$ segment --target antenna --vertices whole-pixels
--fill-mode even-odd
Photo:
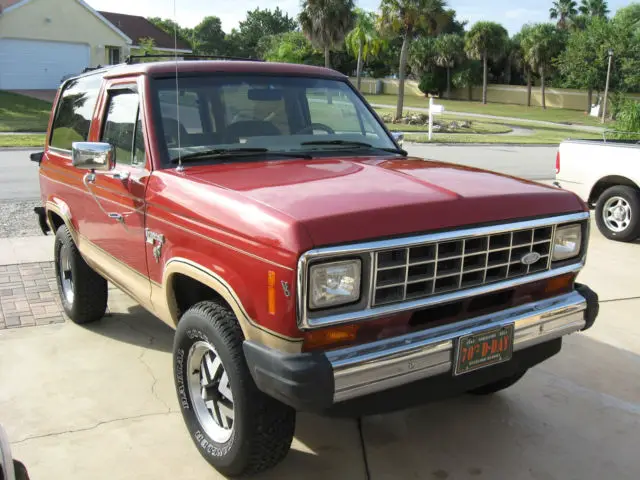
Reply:
[[[173,13],[174,17],[174,42],[175,64],[176,97],[176,108],[177,122],[178,126],[177,129],[178,151],[178,165],[176,170],[180,172],[184,171],[181,158],[181,144],[180,119],[179,96],[178,62],[177,41],[177,27],[178,29],[176,6],[177,0],[173,0],[173,5],[174,9]]]

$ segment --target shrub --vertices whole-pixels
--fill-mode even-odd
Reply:
[[[640,102],[628,99],[622,103],[616,115],[616,131],[621,132],[631,132],[640,134]]]
[[[420,81],[418,86],[421,91],[426,95],[431,94],[435,94],[440,95],[446,88],[446,74],[441,74],[443,73],[438,69],[434,71],[424,72],[421,76]]]

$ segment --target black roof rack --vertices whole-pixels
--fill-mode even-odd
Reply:
[[[212,55],[186,54],[178,54],[177,56],[179,60],[222,60],[245,61],[250,61],[263,62],[264,60],[252,58],[236,57],[232,56]],[[176,54],[148,54],[147,53],[140,55],[129,55],[124,62],[129,65],[134,64],[137,59],[159,58],[176,59]]]

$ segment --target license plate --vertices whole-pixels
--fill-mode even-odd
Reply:
[[[464,336],[459,338],[456,357],[456,366],[454,371],[454,375],[461,375],[481,368],[510,360],[512,357],[513,349],[514,325],[508,325],[498,328]]]

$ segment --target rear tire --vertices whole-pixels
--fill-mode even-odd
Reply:
[[[640,237],[640,193],[638,190],[628,186],[620,185],[608,189],[600,195],[596,205],[596,222],[600,231],[606,238],[622,242],[630,242]]]
[[[255,384],[247,366],[242,346],[244,338],[236,317],[227,307],[211,301],[204,301],[190,308],[181,318],[176,331],[173,350],[174,366],[174,378],[178,399],[184,420],[191,437],[203,457],[223,475],[230,476],[252,474],[269,469],[283,460],[289,451],[295,428],[295,414],[294,410],[260,391]]]
[[[468,392],[474,395],[490,395],[498,392],[508,388],[512,386],[520,380],[525,374],[527,370],[525,370],[516,373],[512,376],[504,378],[495,382],[485,385]]]
[[[108,286],[107,281],[87,265],[74,242],[70,232],[64,224],[57,229],[54,248],[55,268],[59,293],[62,305],[67,316],[76,324],[85,324],[100,320],[106,312],[108,295]]]

